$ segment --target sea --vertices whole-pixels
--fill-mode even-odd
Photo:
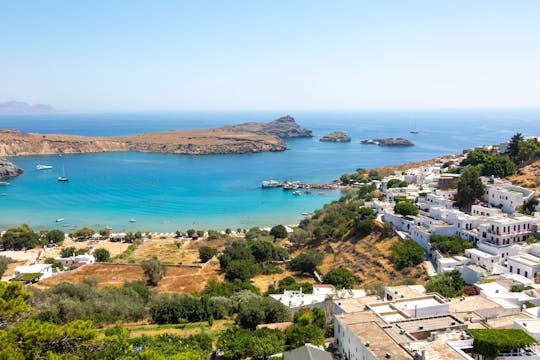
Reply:
[[[287,140],[287,151],[236,155],[180,155],[127,152],[90,154],[12,157],[8,159],[25,170],[21,176],[9,180],[9,185],[0,186],[0,230],[24,223],[35,229],[59,229],[67,231],[84,226],[96,229],[111,227],[113,232],[137,231],[164,232],[184,231],[189,228],[205,230],[211,229],[267,227],[279,224],[298,224],[307,214],[340,197],[340,191],[318,191],[298,196],[281,189],[261,189],[261,181],[270,179],[322,183],[330,182],[358,168],[371,168],[429,159],[446,154],[461,153],[465,149],[484,144],[497,144],[508,140],[518,131],[527,136],[540,135],[540,109],[476,109],[471,110],[333,111],[295,111],[290,113],[300,125],[313,131],[314,138]],[[94,114],[0,115],[0,128],[13,128],[27,132],[75,134],[93,136],[125,135],[180,129],[208,128],[252,121],[264,122],[274,120],[288,113],[279,111],[261,112],[129,113]],[[413,147],[383,147],[360,144],[361,139],[404,137],[415,143]],[[353,140],[349,143],[330,143],[318,141],[323,135],[336,130],[348,132]],[[54,169],[41,171],[34,170],[37,164],[51,165]],[[63,183],[56,180],[63,172],[70,180]]]

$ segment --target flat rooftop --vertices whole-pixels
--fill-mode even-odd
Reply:
[[[519,254],[521,255],[517,255],[509,257],[508,259],[511,260],[515,261],[527,266],[533,266],[540,265],[540,258],[530,254]]]
[[[452,298],[449,305],[449,309],[451,313],[462,313],[473,312],[483,310],[502,308],[499,304],[483,296],[478,295],[474,296],[469,296],[461,298]]]
[[[410,334],[414,334],[420,332],[424,332],[439,331],[454,328],[460,328],[466,325],[459,320],[459,319],[451,315],[440,315],[442,316],[427,317],[429,318],[414,319],[406,320],[395,323],[394,325],[401,329]]]
[[[387,334],[379,324],[372,322],[356,324],[349,326],[350,330],[357,336],[362,344],[369,342],[369,350],[376,359],[384,359],[387,353],[391,353],[391,359],[404,360],[409,360],[413,358]]]
[[[365,309],[366,305],[371,304],[383,303],[377,296],[367,296],[363,297],[354,299],[344,299],[334,300],[334,304],[340,307],[344,312],[349,313],[354,313],[366,310]]]

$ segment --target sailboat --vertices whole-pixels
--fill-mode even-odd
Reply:
[[[416,119],[414,122],[414,127],[413,129],[409,131],[409,133],[414,134],[418,134],[418,131],[415,129],[417,129],[416,124]]]
[[[56,179],[61,182],[66,182],[70,180],[65,176],[65,174],[64,165],[62,165],[62,176],[61,176]]]

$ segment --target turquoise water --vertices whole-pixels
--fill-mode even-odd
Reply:
[[[315,192],[296,196],[280,189],[261,190],[260,181],[267,179],[287,179],[309,182],[328,182],[359,167],[369,168],[432,158],[443,154],[460,152],[468,147],[505,141],[518,130],[527,135],[540,134],[540,110],[486,110],[478,111],[336,112],[302,112],[292,114],[301,125],[314,131],[316,138],[291,140],[287,142],[289,150],[278,153],[197,156],[131,153],[86,154],[82,155],[14,157],[10,159],[26,172],[0,188],[0,229],[25,222],[36,228],[65,228],[54,220],[62,217],[71,226],[112,227],[114,231],[140,230],[166,232],[189,228],[217,229],[298,223],[303,217],[301,213],[310,212],[339,196],[337,191]],[[117,135],[185,128],[201,128],[251,121],[270,121],[285,113],[253,113],[112,114],[0,116],[0,128],[16,128],[25,131],[90,135]],[[358,144],[362,138],[406,136],[417,144],[412,148],[388,148]],[[320,143],[318,138],[334,129],[350,132],[353,142],[344,144]],[[63,165],[70,181],[65,183],[56,182]],[[37,163],[55,166],[52,170],[34,171]],[[415,135],[407,132],[414,127],[420,132]],[[129,223],[130,218],[136,219],[136,223]]]

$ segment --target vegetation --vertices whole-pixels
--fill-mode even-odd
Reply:
[[[95,232],[94,230],[88,227],[82,227],[75,232],[75,237],[82,239],[87,239],[92,237]]]
[[[462,211],[469,211],[471,206],[472,205],[481,198],[485,191],[484,186],[480,179],[480,170],[476,167],[468,166],[463,170],[458,182],[458,187],[456,197],[456,203]]]
[[[2,255],[0,257],[0,277],[2,277],[5,272],[6,271],[8,266],[12,261],[12,259]]]
[[[270,231],[270,235],[274,237],[274,239],[278,239],[278,238],[282,239],[287,237],[288,234],[286,229],[285,226],[281,225],[277,225],[273,227],[272,227]]]
[[[535,344],[536,340],[520,329],[470,329],[468,331],[473,338],[473,353],[484,356],[487,359],[494,359],[502,352],[511,352],[514,350]]]
[[[355,281],[354,276],[348,269],[342,268],[338,268],[330,271],[325,275],[323,279],[323,283],[335,285],[333,286],[337,289],[349,289],[353,288]]]
[[[372,209],[368,207],[360,207],[359,212],[358,220],[356,226],[356,231],[358,236],[363,237],[369,234],[374,230],[375,226],[375,219],[376,217]]]
[[[465,249],[473,248],[474,245],[458,236],[448,236],[433,234],[430,238],[430,243],[433,249],[440,251],[444,255],[463,255]]]
[[[268,290],[268,294],[277,294],[282,293],[287,290],[299,291],[301,288],[303,293],[312,293],[313,289],[313,285],[308,282],[298,283],[293,277],[289,276],[277,282],[279,283],[277,289],[274,285],[270,285]]]
[[[387,188],[395,188],[406,187],[408,186],[407,182],[404,181],[399,179],[390,179],[387,184]]]
[[[10,228],[6,231],[2,237],[2,243],[5,249],[14,249],[16,248],[21,249],[25,248],[29,249],[34,247],[39,244],[39,235],[32,230],[28,225],[24,224],[16,227]]]
[[[48,244],[60,244],[64,241],[65,237],[65,235],[63,231],[55,229],[56,230],[51,230],[46,232],[45,238]]]
[[[404,240],[395,243],[392,247],[391,252],[391,259],[398,269],[401,269],[415,266],[419,264],[424,261],[424,250],[419,244],[412,240]]]
[[[457,270],[452,270],[452,271],[439,274],[430,278],[427,282],[425,287],[428,292],[434,292],[438,293],[444,297],[451,298],[459,296],[463,294],[463,290],[465,283],[461,276],[460,272]]]
[[[99,248],[95,250],[93,254],[97,262],[109,262],[111,258],[110,253],[107,249],[101,248]]]
[[[466,159],[460,164],[464,166],[470,165],[478,167],[482,175],[485,176],[506,177],[512,175],[516,172],[516,164],[507,156],[494,155],[489,151],[481,149],[477,149],[469,152]]]
[[[407,200],[402,200],[397,202],[394,208],[394,211],[399,214],[405,216],[415,216],[418,214],[419,210],[417,206],[411,201]]]
[[[315,251],[304,251],[290,261],[289,266],[291,270],[308,273],[313,273],[318,265],[322,264],[323,258],[323,254]]]
[[[199,256],[200,260],[202,263],[206,263],[208,261],[213,257],[217,255],[217,250],[213,248],[206,246],[202,246],[204,247],[199,248]]]
[[[70,247],[62,248],[61,251],[61,256],[62,258],[66,258],[79,255],[83,255],[87,253],[87,250],[84,248],[76,249],[76,248],[72,246]]]
[[[160,261],[155,256],[149,260],[145,260],[141,262],[141,266],[144,272],[146,280],[148,285],[153,286],[157,286],[158,283],[162,278],[165,274],[166,269],[164,265],[162,265]]]

